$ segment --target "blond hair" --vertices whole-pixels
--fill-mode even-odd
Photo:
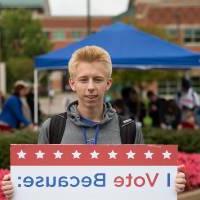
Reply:
[[[99,62],[103,64],[108,72],[108,77],[110,78],[112,74],[112,64],[110,56],[108,52],[102,48],[97,46],[85,46],[75,51],[72,55],[71,59],[69,60],[68,67],[70,77],[73,77],[75,73],[75,71],[80,62],[86,62],[90,63],[95,62]]]

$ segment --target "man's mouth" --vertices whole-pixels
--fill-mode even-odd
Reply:
[[[97,98],[97,95],[86,95],[86,98],[90,99],[94,99]]]

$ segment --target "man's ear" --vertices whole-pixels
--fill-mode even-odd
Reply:
[[[75,86],[75,81],[71,78],[69,78],[69,84],[72,90],[75,91],[76,91]]]
[[[112,78],[110,78],[107,80],[107,84],[106,91],[108,91],[109,90],[112,84]]]

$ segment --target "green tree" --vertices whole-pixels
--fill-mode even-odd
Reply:
[[[33,80],[33,63],[32,59],[31,59],[27,57],[22,57],[16,58],[18,57],[12,57],[14,58],[10,58],[7,62],[7,76],[8,90],[11,91],[13,85],[16,80],[22,79],[28,82],[32,82]]]
[[[27,80],[31,81],[33,76],[33,63],[32,58],[37,55],[44,53],[50,50],[51,44],[45,34],[42,30],[42,26],[38,20],[32,18],[31,12],[21,9],[14,10],[5,10],[1,12],[0,20],[1,36],[3,44],[1,45],[2,49],[3,62],[4,60],[7,65],[7,78],[8,88],[10,89],[15,81],[21,79]]]
[[[42,28],[40,22],[37,20],[32,18],[31,13],[28,11],[20,9],[16,9],[18,10],[8,10],[2,11],[0,23],[3,33],[3,44],[4,60],[8,60],[11,57],[18,57],[20,56],[25,57],[23,56],[31,57],[46,52],[50,49],[51,46],[48,39],[44,33],[42,32]]]
[[[146,70],[139,70],[135,69],[137,70],[115,70],[113,73],[113,82],[116,83],[124,85],[131,85],[136,84],[136,85],[144,81],[149,82],[153,81],[154,80],[160,81],[161,80],[175,80],[183,76],[184,71],[178,70],[167,70],[163,69],[159,70],[158,69]]]

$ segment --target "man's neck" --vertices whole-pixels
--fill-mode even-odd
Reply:
[[[102,120],[103,112],[103,103],[102,106],[99,106],[92,109],[93,108],[82,107],[84,106],[78,105],[78,107],[77,108],[81,116],[96,122],[100,122]]]

